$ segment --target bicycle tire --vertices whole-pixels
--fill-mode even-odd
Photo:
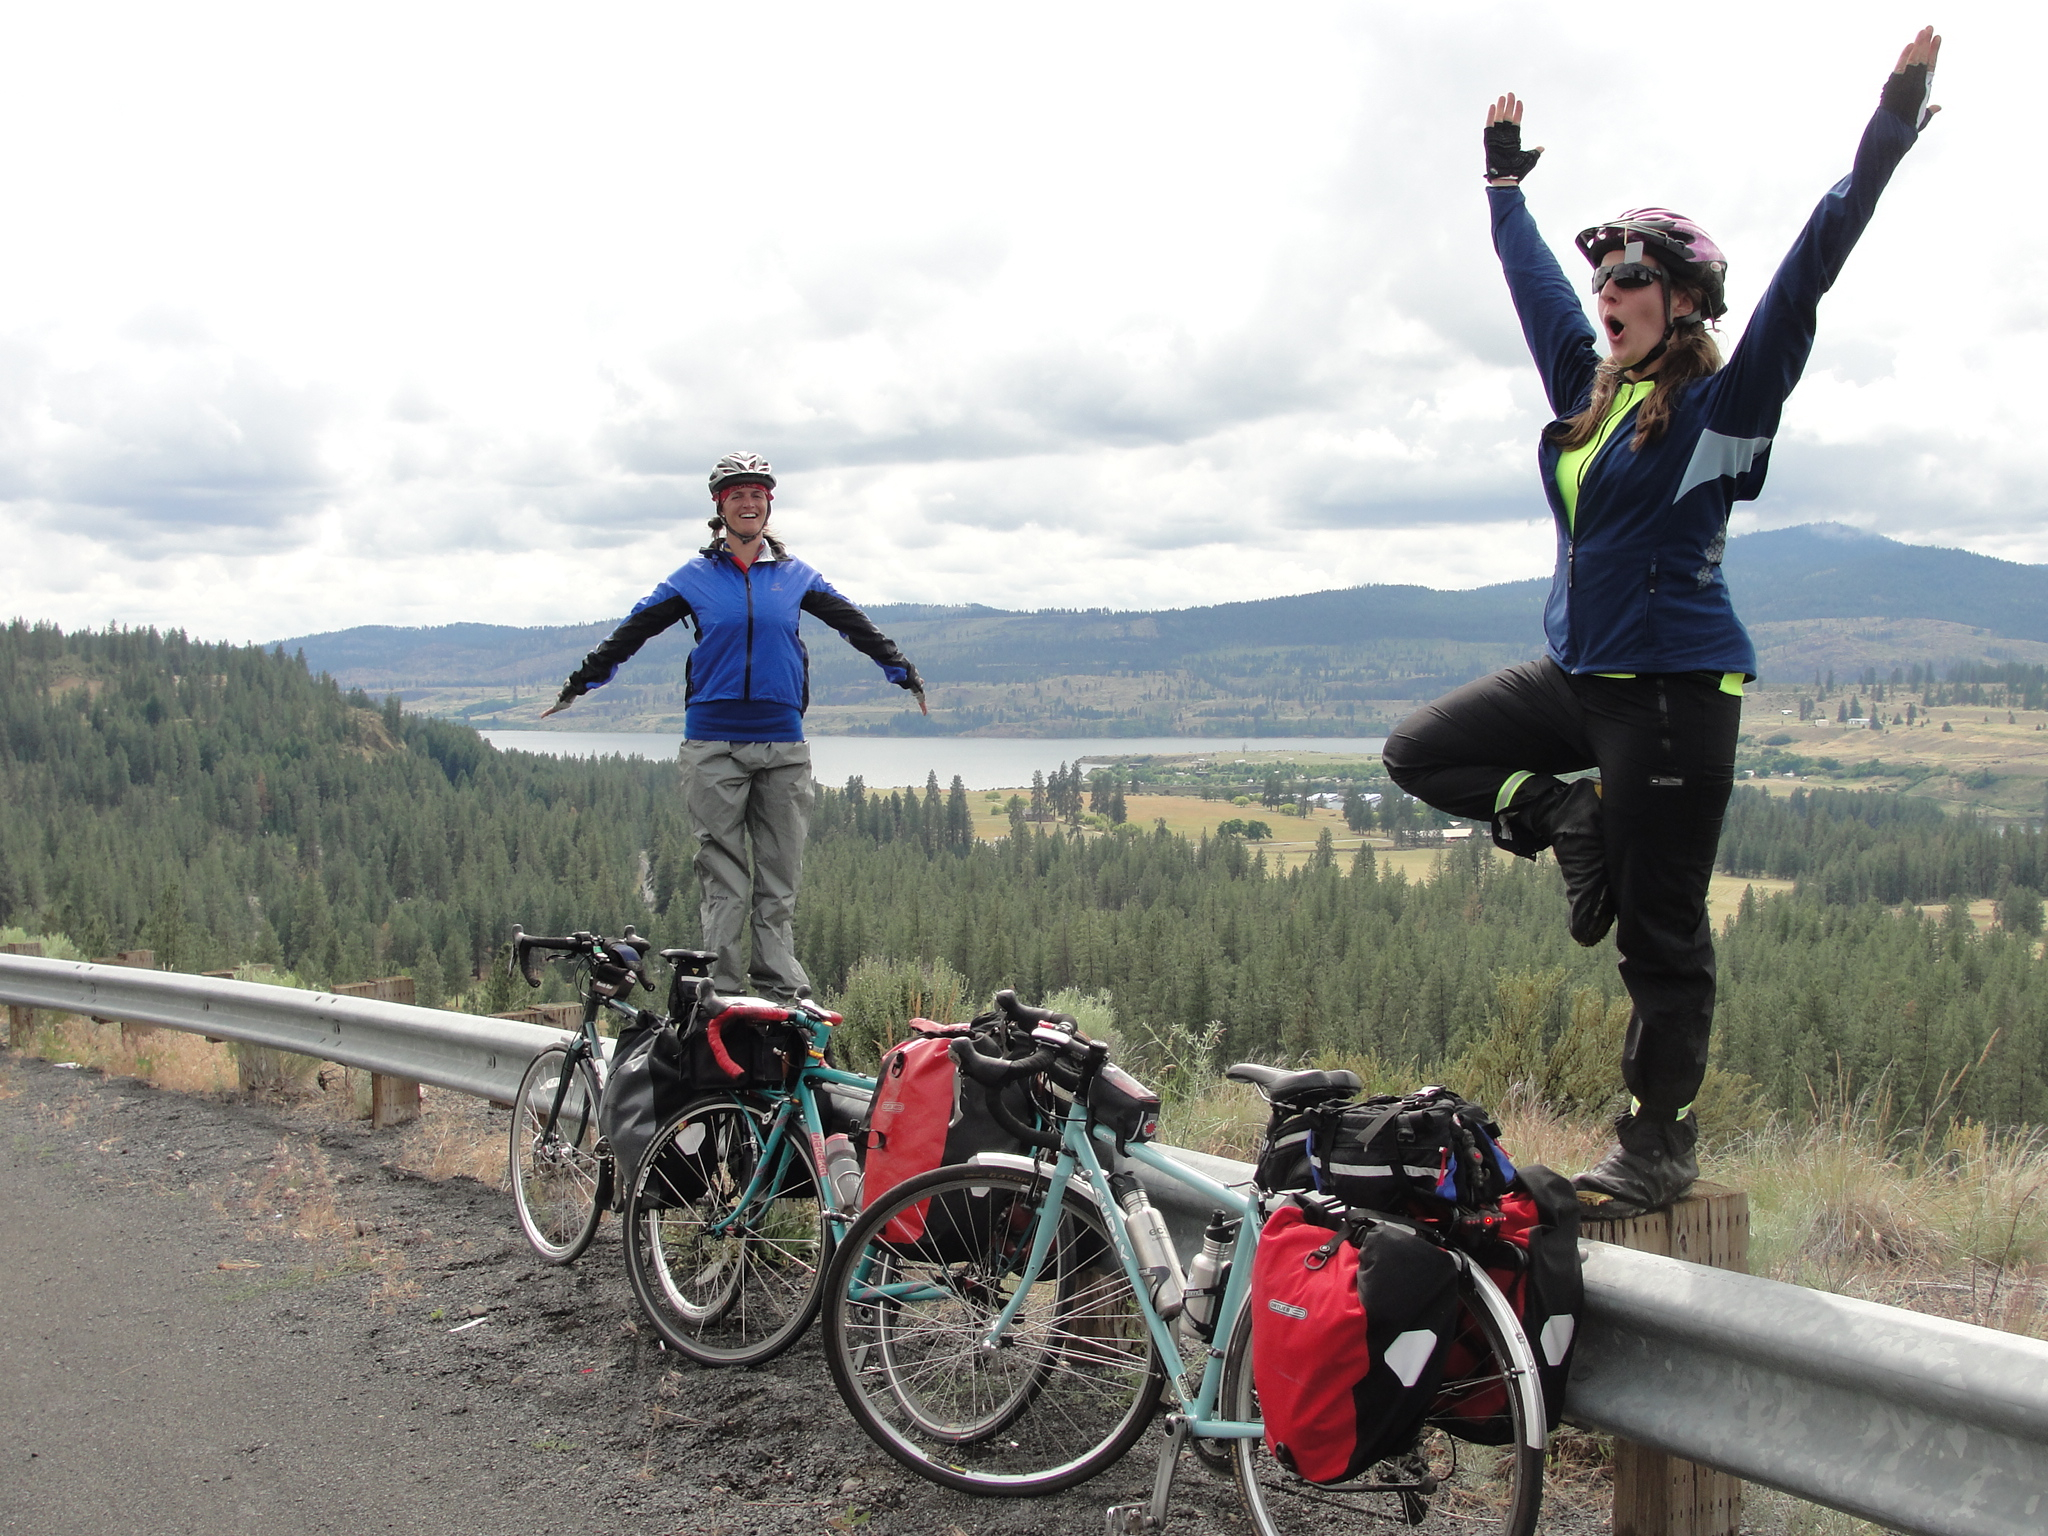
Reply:
[[[764,1152],[763,1130],[756,1113],[732,1099],[712,1099],[685,1106],[656,1133],[632,1179],[623,1216],[628,1277],[641,1310],[669,1346],[704,1365],[747,1365],[773,1359],[801,1337],[816,1315],[833,1236],[806,1146],[800,1138],[785,1136],[778,1146],[779,1167],[758,1182],[753,1198],[741,1206]]]
[[[601,1090],[595,1070],[586,1056],[575,1061],[574,1077],[553,1127],[548,1122],[570,1050],[557,1044],[539,1052],[524,1073],[513,1104],[509,1152],[509,1175],[519,1222],[530,1245],[544,1262],[557,1265],[571,1263],[589,1247],[611,1197],[613,1161],[599,1153],[598,1104]]]
[[[1238,1486],[1257,1536],[1350,1536],[1372,1519],[1460,1533],[1464,1536],[1531,1536],[1540,1510],[1545,1431],[1544,1405],[1529,1346],[1505,1299],[1484,1275],[1460,1264],[1460,1336],[1472,1346],[1473,1366],[1442,1384],[1415,1450],[1371,1467],[1352,1484],[1311,1485],[1280,1466],[1261,1439],[1236,1441],[1234,1449]],[[1250,1344],[1253,1310],[1248,1300],[1233,1326],[1221,1384],[1222,1410],[1239,1422],[1259,1418]],[[1494,1391],[1501,1391],[1513,1438],[1502,1446],[1473,1445],[1443,1427],[1454,1405]],[[1401,1491],[1367,1491],[1366,1484],[1407,1484]]]
[[[1021,1170],[954,1166],[909,1179],[863,1213],[841,1240],[824,1284],[823,1344],[835,1384],[860,1427],[895,1459],[932,1482],[974,1494],[1016,1496],[1052,1493],[1093,1477],[1125,1455],[1152,1417],[1167,1379],[1143,1317],[1094,1202],[1069,1189],[1042,1272],[1002,1349],[983,1349],[984,1331],[1012,1297],[1047,1190],[1045,1178]],[[922,1235],[908,1236],[902,1224],[921,1210]]]

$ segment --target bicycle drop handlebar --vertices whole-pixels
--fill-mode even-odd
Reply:
[[[1058,1054],[1052,1046],[1042,1046],[1029,1056],[1015,1060],[985,1056],[975,1050],[970,1040],[964,1037],[953,1040],[949,1048],[960,1070],[989,1091],[986,1102],[991,1117],[1006,1131],[1026,1144],[1053,1151],[1061,1150],[1062,1138],[1056,1131],[1042,1130],[1028,1125],[1011,1111],[1004,1099],[1004,1091],[1015,1082],[1039,1074],[1052,1064]]]
[[[571,935],[560,937],[529,935],[516,923],[512,930],[510,969],[523,977],[530,987],[538,988],[542,981],[536,954],[543,951],[588,958],[601,963],[615,959],[610,952],[615,943],[632,949],[643,961],[652,948],[652,941],[636,933],[635,926],[627,925],[620,940],[608,940],[597,934],[580,930]]]

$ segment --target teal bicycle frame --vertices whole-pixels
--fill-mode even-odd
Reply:
[[[1149,1333],[1162,1362],[1180,1361],[1180,1345],[1155,1306],[1125,1222],[1109,1186],[1109,1175],[1087,1133],[1087,1109],[1076,1101],[1062,1125],[1062,1146],[1048,1180],[1050,1195],[1038,1217],[1030,1251],[1010,1300],[991,1324],[983,1343],[998,1348],[1037,1282],[1052,1243],[1064,1195],[1078,1167],[1085,1171],[1087,1192],[1102,1212],[1124,1272],[1140,1302]],[[1253,1439],[1264,1433],[1261,1423],[1219,1419],[1215,1411],[1221,1384],[1224,1351],[1215,1340],[1227,1340],[1248,1292],[1259,1227],[1256,1198],[1212,1180],[1143,1143],[1128,1144],[1125,1155],[1195,1190],[1238,1220],[1229,1276],[1215,1318],[1199,1387],[1192,1399],[1187,1396],[1180,1371],[1170,1371],[1173,1389],[1184,1411],[1175,1432],[1210,1439]],[[975,1162],[1016,1164],[1039,1161],[1006,1154],[976,1158]],[[1115,1138],[1108,1129],[1097,1128],[1093,1138],[1111,1146]]]
[[[819,1199],[833,1225],[835,1239],[841,1236],[860,1212],[841,1208],[838,1192],[827,1175],[824,1143],[826,1134],[815,1091],[817,1085],[838,1085],[873,1094],[877,1080],[830,1066],[825,1059],[833,1026],[828,1016],[804,1008],[810,1036],[806,1062],[792,1087],[729,1094],[731,1100],[751,1109],[750,1099],[775,1103],[775,1115],[762,1140],[763,1150],[755,1171],[730,1212],[710,1225],[710,1231],[721,1234],[748,1219],[760,1200],[782,1187],[787,1158],[799,1155],[793,1123],[800,1120],[812,1165],[816,1170]]]

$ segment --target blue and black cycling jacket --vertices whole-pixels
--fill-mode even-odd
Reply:
[[[650,638],[687,619],[697,636],[685,669],[689,735],[698,738],[700,722],[750,719],[760,726],[786,718],[784,729],[775,735],[750,730],[729,739],[801,740],[799,718],[809,703],[809,661],[799,630],[800,613],[810,613],[878,664],[889,681],[903,687],[920,687],[915,670],[893,642],[806,562],[764,548],[750,567],[742,570],[719,542],[706,547],[636,604],[628,618],[587,656],[567,684],[576,695],[604,685]],[[709,739],[728,739],[724,728]]]
[[[1560,451],[1552,431],[1589,405],[1599,356],[1598,339],[1574,287],[1539,234],[1518,187],[1489,187],[1494,243],[1551,408],[1558,416],[1541,441],[1538,465],[1556,528],[1556,567],[1544,619],[1549,655],[1573,673],[1756,672],[1755,649],[1733,609],[1720,566],[1732,505],[1760,494],[1782,409],[1811,354],[1818,306],[1872,216],[1879,196],[1917,134],[1904,119],[1881,107],[1862,135],[1852,171],[1825,195],[1778,269],[1723,370],[1682,387],[1663,437],[1639,451],[1631,449],[1632,410],[1590,462],[1579,490],[1575,519],[1568,518],[1555,480]]]

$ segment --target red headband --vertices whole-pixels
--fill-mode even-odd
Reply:
[[[722,506],[724,499],[738,490],[750,486],[758,487],[763,490],[768,500],[772,503],[774,496],[773,488],[763,485],[758,482],[746,482],[740,485],[730,485],[722,487],[714,494],[715,503]]]

